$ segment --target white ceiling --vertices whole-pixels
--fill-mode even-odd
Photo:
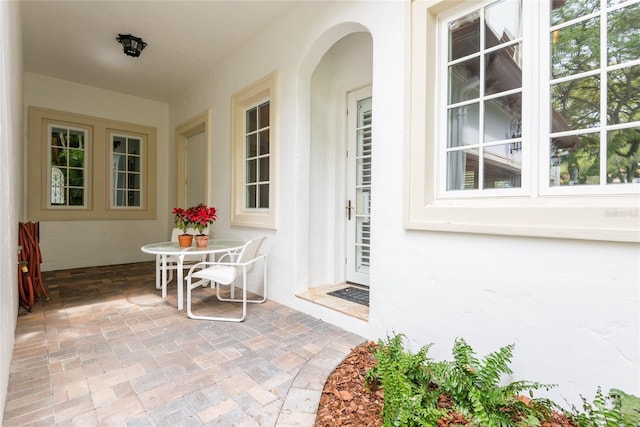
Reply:
[[[71,1],[49,0],[39,1],[21,0],[21,11],[24,65],[26,71],[151,99],[168,102],[211,69],[213,65],[271,24],[276,19],[285,13],[300,0],[277,1],[273,0],[143,1]],[[116,38],[119,33],[132,34],[143,39],[147,46],[138,58],[126,56]]]

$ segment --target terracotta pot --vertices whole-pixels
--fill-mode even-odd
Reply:
[[[187,234],[181,234],[183,235],[178,235],[179,246],[182,247],[190,247],[192,244],[193,239],[193,235]]]
[[[195,236],[196,246],[200,248],[207,247],[209,239],[209,236],[207,235],[197,235]]]

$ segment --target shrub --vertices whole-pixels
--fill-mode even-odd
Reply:
[[[582,395],[583,407],[581,412],[574,405],[568,415],[573,418],[579,427],[636,427],[640,426],[640,398],[612,388],[606,397],[599,386],[594,398],[593,403],[588,402]]]
[[[571,411],[562,411],[556,403],[547,399],[533,399],[533,390],[553,387],[534,382],[518,381],[501,386],[502,376],[513,373],[509,367],[513,353],[513,345],[505,346],[481,359],[477,358],[472,348],[461,338],[456,340],[452,351],[453,361],[434,362],[426,356],[432,345],[423,346],[416,354],[404,350],[404,335],[398,334],[380,342],[375,354],[378,364],[365,374],[368,387],[380,386],[384,390],[383,421],[385,427],[437,426],[439,421],[446,425],[471,425],[481,427],[534,427],[564,412],[565,422],[571,423],[568,418],[578,427],[640,427],[640,398],[613,388],[606,397],[599,387],[592,403],[581,396],[583,403],[582,411],[572,406]],[[531,398],[521,395],[527,391]]]
[[[502,375],[512,373],[508,365],[512,358],[513,345],[504,347],[480,360],[475,355],[471,347],[462,339],[456,340],[453,350],[453,361],[434,362],[426,356],[431,345],[425,346],[415,355],[405,351],[403,344],[404,335],[400,334],[380,342],[375,354],[378,364],[367,373],[367,382],[370,386],[379,383],[384,391],[384,404],[382,413],[384,426],[435,426],[439,419],[449,417],[453,411],[475,425],[486,427],[521,426],[535,426],[551,412],[552,402],[519,398],[519,393],[549,386],[532,382],[518,381],[503,386],[499,385]]]

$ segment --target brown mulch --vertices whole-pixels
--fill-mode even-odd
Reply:
[[[365,375],[377,362],[373,355],[378,345],[370,341],[355,347],[345,359],[328,378],[324,386],[317,413],[315,427],[335,427],[346,426],[369,427],[380,427],[383,423],[381,415],[383,404],[383,393],[382,389],[372,390],[368,389],[365,382]],[[540,427],[577,427],[574,423],[564,415],[553,412],[550,420],[543,422]],[[452,412],[448,418],[439,419],[437,427],[464,426],[473,427],[462,415]],[[451,407],[446,396],[441,396],[440,407]],[[523,396],[522,400],[529,400]]]
[[[382,425],[381,411],[383,404],[383,395],[381,390],[371,391],[367,388],[364,377],[367,371],[373,367],[377,362],[373,355],[377,345],[371,341],[355,347],[352,351],[327,379],[322,394],[317,413],[315,427],[334,427],[341,426],[378,427]]]

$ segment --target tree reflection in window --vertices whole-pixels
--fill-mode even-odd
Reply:
[[[640,1],[618,2],[594,0],[564,0],[551,2],[551,28],[550,32],[551,60],[551,119],[550,186],[640,183]]]
[[[520,0],[502,0],[481,8],[448,23],[447,96],[446,191],[518,188],[522,187],[522,154],[523,148],[521,124],[522,120],[522,6]]]
[[[50,205],[55,206],[73,206],[80,207],[85,205],[85,155],[86,131],[79,129],[74,129],[57,126],[49,126],[50,140],[50,174]]]
[[[111,135],[112,147],[112,207],[142,207],[142,163],[141,158],[142,140],[138,137],[119,135]]]

